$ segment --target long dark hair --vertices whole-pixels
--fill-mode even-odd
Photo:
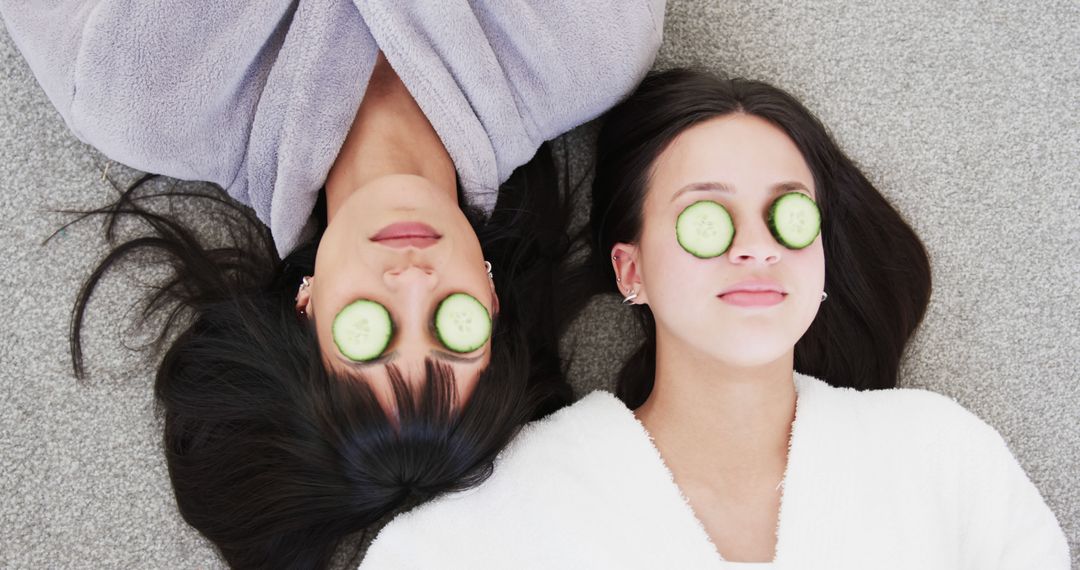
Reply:
[[[577,277],[585,276],[588,290],[617,292],[609,255],[614,243],[637,243],[642,229],[642,208],[654,161],[680,132],[703,121],[737,112],[763,118],[784,131],[793,140],[813,174],[822,216],[822,236],[825,258],[825,289],[829,295],[806,333],[795,345],[794,368],[838,386],[868,389],[895,387],[902,350],[924,316],[932,287],[928,254],[912,229],[831,138],[824,126],[798,100],[780,89],[758,81],[722,78],[704,71],[677,69],[650,74],[630,97],[607,113],[600,131],[589,228],[592,255]],[[639,407],[651,393],[655,372],[655,323],[648,305],[634,305],[647,339],[619,371],[617,393],[630,407]]]
[[[279,260],[267,226],[215,187],[161,189],[152,175],[138,179],[111,204],[78,217],[104,216],[106,237],[113,246],[82,286],[73,310],[70,338],[75,375],[84,378],[81,336],[87,305],[103,275],[127,257],[167,264],[171,275],[145,298],[140,321],[161,326],[154,345],[164,352],[155,380],[155,393],[164,417],[164,451],[179,510],[185,520],[215,544],[229,565],[239,568],[325,568],[342,540],[393,512],[439,494],[479,484],[491,473],[494,458],[523,424],[568,403],[573,395],[562,375],[555,334],[559,326],[549,308],[556,264],[565,257],[565,201],[559,198],[558,175],[546,144],[530,163],[518,169],[502,189],[493,215],[485,221],[458,196],[478,235],[486,258],[493,263],[501,307],[494,324],[490,361],[467,403],[456,403],[452,370],[428,360],[423,381],[407,381],[393,366],[388,368],[400,418],[391,422],[366,382],[336,374],[324,366],[313,330],[296,318],[294,297],[302,276],[313,272],[318,238]],[[199,236],[178,216],[155,206],[177,201],[197,206],[201,219],[215,215],[228,234],[222,246]],[[142,222],[140,234],[120,240],[118,223],[124,219]],[[325,201],[315,207],[325,228]]]

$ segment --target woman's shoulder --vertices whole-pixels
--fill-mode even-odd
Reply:
[[[609,392],[599,390],[591,392],[570,405],[557,411],[542,419],[527,424],[513,444],[507,448],[505,459],[534,448],[530,443],[547,439],[556,436],[573,433],[582,434],[581,430],[585,428],[606,432],[613,430],[619,431],[640,426],[633,414],[622,401]],[[577,439],[582,444],[588,440]]]
[[[622,402],[606,392],[595,392],[541,420],[527,424],[511,444],[498,455],[492,475],[480,486],[436,498],[396,517],[380,531],[370,547],[361,568],[397,567],[407,559],[406,567],[464,567],[494,559],[514,560],[533,553],[531,549],[543,548],[544,539],[558,535],[560,527],[565,530],[567,513],[576,512],[580,518],[605,517],[611,488],[641,483],[641,477],[650,477],[657,466],[649,452],[650,443],[640,424]],[[474,538],[486,536],[485,552],[478,550]],[[635,474],[612,483],[628,471]]]
[[[805,434],[812,434],[806,461],[820,461],[823,455],[832,461],[822,472],[833,474],[838,465],[847,473],[861,474],[866,482],[888,482],[888,495],[880,494],[873,484],[862,485],[873,504],[892,500],[894,512],[923,511],[935,505],[934,524],[942,528],[962,529],[957,546],[967,559],[965,567],[1034,568],[1067,568],[1069,555],[1065,537],[1054,515],[1000,433],[995,428],[950,397],[924,389],[904,388],[864,391],[833,387],[818,379],[805,376],[798,379],[809,409]]]
[[[892,388],[877,390],[858,390],[830,384],[826,381],[796,372],[796,386],[800,396],[808,396],[829,406],[845,407],[866,416],[879,417],[883,419],[894,419],[898,418],[920,420],[986,424],[968,409],[959,404],[954,398],[947,395],[918,388]]]
[[[801,400],[809,400],[815,405],[844,411],[847,417],[858,423],[864,428],[900,433],[908,437],[922,433],[931,436],[942,436],[941,429],[960,430],[967,436],[975,432],[996,432],[992,426],[948,395],[924,389],[902,387],[873,390],[857,390],[853,388],[833,386],[823,380],[796,372],[796,380]]]
[[[647,434],[632,412],[620,400],[609,392],[595,391],[544,418],[525,425],[521,431],[496,459],[494,472],[485,485],[462,494],[477,495],[500,492],[503,481],[513,481],[513,489],[521,490],[523,485],[540,484],[537,475],[541,475],[548,480],[559,477],[575,478],[579,480],[593,476],[599,459],[612,459],[616,456],[640,453],[642,441],[650,446]]]
[[[478,487],[436,499],[394,519],[379,534],[368,551],[362,568],[556,568],[579,567],[639,568],[707,568],[715,565],[716,553],[689,508],[641,423],[622,402],[606,392],[595,392],[543,420],[528,425],[498,459],[492,476]],[[641,546],[627,551],[626,544]]]

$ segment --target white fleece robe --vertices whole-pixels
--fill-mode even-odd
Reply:
[[[1057,521],[996,430],[947,397],[923,390],[897,389],[864,392],[831,386],[818,379],[795,373],[797,403],[782,494],[775,561],[765,568],[811,570],[875,569],[962,570],[1067,570],[1070,564],[1067,542]],[[493,476],[480,487],[442,497],[395,518],[377,536],[360,567],[365,570],[410,569],[723,569],[725,564],[684,498],[645,429],[625,405],[608,393],[596,392],[543,420],[529,425],[499,457]]]

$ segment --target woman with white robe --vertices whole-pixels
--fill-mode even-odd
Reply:
[[[479,488],[445,497],[395,518],[377,537],[360,568],[572,568],[815,569],[1065,570],[1070,566],[1067,543],[1059,524],[996,430],[953,401],[928,391],[895,388],[900,355],[924,315],[930,292],[930,262],[916,234],[797,100],[770,85],[674,69],[649,76],[632,96],[610,112],[600,134],[590,222],[593,254],[587,266],[601,289],[617,289],[643,322],[646,341],[621,369],[616,397],[599,391],[527,428],[498,459],[493,476]]]

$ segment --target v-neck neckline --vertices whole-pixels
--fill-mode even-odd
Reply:
[[[656,458],[675,491],[682,501],[681,510],[695,522],[700,534],[700,538],[704,540],[716,555],[717,562],[741,564],[760,564],[769,569],[775,568],[783,546],[784,512],[787,501],[786,493],[788,480],[792,471],[792,451],[795,446],[801,412],[805,413],[803,404],[806,381],[799,372],[793,372],[793,382],[796,393],[794,417],[789,435],[787,455],[783,477],[778,485],[781,494],[776,527],[776,544],[772,560],[763,562],[734,562],[726,560],[713,541],[681,487],[676,483],[673,473],[664,459],[651,434],[631,410],[626,408],[632,421],[640,428],[641,432],[648,440],[648,444],[655,453]]]

